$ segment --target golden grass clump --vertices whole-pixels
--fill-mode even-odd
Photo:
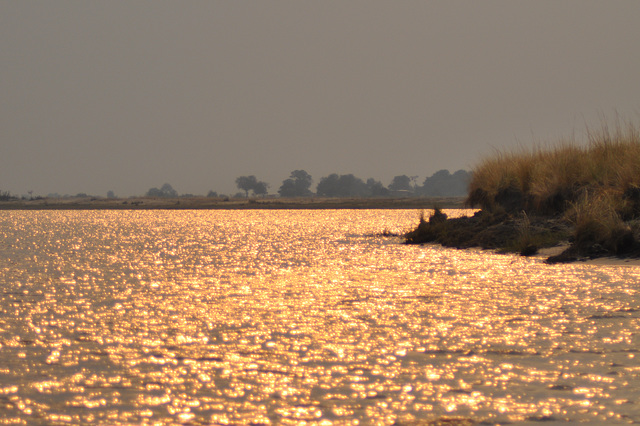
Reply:
[[[603,190],[599,192],[590,194],[585,193],[567,212],[566,216],[575,226],[575,246],[583,248],[591,247],[598,245],[608,252],[617,254],[625,251],[634,241],[634,236],[630,226],[622,218],[620,212],[625,202],[616,195],[610,191]]]
[[[545,148],[538,146],[531,150],[523,149],[519,152],[497,153],[481,162],[472,172],[467,205],[480,207],[490,210],[501,208],[508,210],[521,210],[542,214],[562,214],[572,209],[576,215],[585,216],[590,209],[585,206],[592,203],[594,209],[603,208],[603,214],[609,215],[604,208],[605,204],[613,207],[617,215],[626,217],[640,213],[640,129],[631,123],[622,123],[617,119],[613,128],[604,123],[598,131],[587,130],[588,142],[584,147],[573,141],[563,141],[555,147]]]

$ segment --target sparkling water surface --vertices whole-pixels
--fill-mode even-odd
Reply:
[[[218,211],[78,211],[0,212],[0,422],[11,424],[338,424],[425,424],[436,421],[462,424],[549,421],[640,422],[640,268],[575,265],[548,266],[537,258],[401,244],[400,239],[379,236],[382,231],[403,232],[416,225],[420,212],[413,210],[282,210]]]

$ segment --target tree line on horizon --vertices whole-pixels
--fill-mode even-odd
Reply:
[[[291,172],[289,177],[283,181],[277,192],[278,196],[285,198],[292,198],[318,196],[323,197],[399,197],[403,196],[410,197],[414,196],[433,197],[466,196],[468,187],[471,180],[471,173],[464,170],[459,170],[453,173],[443,169],[426,178],[421,185],[417,182],[418,176],[399,175],[394,177],[387,187],[381,181],[370,178],[364,180],[352,174],[341,174],[333,173],[320,179],[315,188],[315,193],[312,189],[313,179],[311,175],[304,170],[295,170]],[[267,196],[270,185],[263,181],[257,179],[255,175],[236,177],[236,187],[242,191],[230,196],[236,198],[247,198],[251,195],[255,197]],[[143,196],[157,198],[181,198],[197,197],[192,194],[180,194],[168,182],[158,188],[154,187],[149,189]],[[29,196],[15,196],[8,191],[0,192],[0,201],[23,200],[35,200],[45,198],[40,196],[34,196],[33,191],[29,191]],[[46,198],[101,198],[84,193],[79,193],[75,195],[60,195],[56,193],[50,193]],[[210,190],[206,197],[230,198],[229,196]],[[118,198],[113,191],[107,191],[107,198],[111,199]]]
[[[420,186],[417,182],[417,176],[398,175],[394,177],[388,187],[377,180],[369,177],[366,181],[351,174],[341,174],[333,173],[320,179],[314,193],[311,189],[313,181],[312,176],[304,170],[293,170],[289,177],[283,181],[277,192],[280,197],[289,198],[317,196],[328,197],[380,197],[413,196],[438,197],[451,196],[465,196],[471,177],[471,173],[464,170],[458,170],[452,174],[447,170],[443,169],[426,178]],[[269,184],[259,180],[254,175],[249,176],[241,176],[236,179],[236,186],[244,192],[244,196],[248,197],[250,192],[255,196],[267,196]]]

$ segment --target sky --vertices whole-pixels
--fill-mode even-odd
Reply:
[[[395,175],[419,176],[419,181],[441,169],[470,169],[482,159],[502,149],[514,149],[582,134],[587,126],[598,127],[603,117],[639,118],[640,108],[640,1],[562,0],[501,1],[277,0],[254,1],[4,0],[0,3],[0,190],[20,194],[106,194],[110,189],[120,196],[138,195],[169,182],[180,194],[236,193],[235,178],[249,174],[269,183],[273,194],[294,169],[304,169],[314,177],[314,187],[324,175],[352,173],[363,179],[373,177],[387,186]]]

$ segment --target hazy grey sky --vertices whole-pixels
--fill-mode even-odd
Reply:
[[[640,0],[466,1],[293,0],[255,1],[4,0],[0,2],[0,189],[22,194],[30,190],[45,195],[50,192],[133,195],[169,181],[179,193],[236,192],[235,177],[250,174],[270,183],[273,194],[293,169],[306,169],[317,180],[331,173],[353,173],[362,178],[374,177],[387,185],[395,174],[420,175],[420,181],[440,169],[471,168],[477,160],[499,148],[555,139],[583,129],[585,121],[598,126],[598,115],[617,112],[635,119],[640,109]]]

